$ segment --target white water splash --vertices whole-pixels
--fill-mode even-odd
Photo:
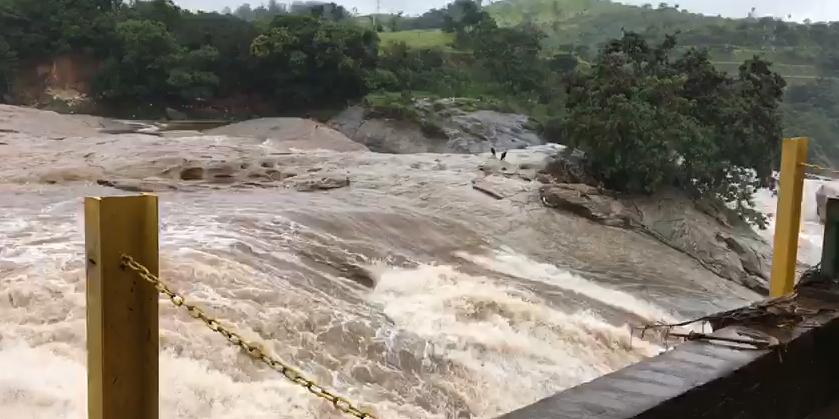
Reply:
[[[670,313],[645,300],[643,288],[652,280],[661,283],[687,274],[700,283],[708,273],[683,254],[649,240],[636,247],[631,232],[612,236],[611,230],[545,208],[536,200],[495,200],[471,188],[483,157],[466,155],[386,155],[364,152],[317,152],[290,154],[289,149],[304,142],[283,145],[223,136],[163,138],[140,135],[101,135],[90,120],[79,126],[74,119],[35,110],[0,106],[0,124],[17,132],[2,138],[0,157],[0,247],[0,417],[83,419],[86,415],[85,286],[81,197],[124,193],[95,185],[95,180],[148,181],[167,190],[161,193],[161,274],[176,289],[307,374],[383,418],[427,419],[492,417],[656,353],[657,347],[637,340],[630,345],[629,321],[669,319]],[[162,419],[341,418],[335,409],[262,367],[166,301],[160,305]],[[349,173],[351,186],[338,190],[305,194],[269,179],[255,187],[248,185],[252,169],[267,174],[265,166],[293,177],[326,172]],[[656,294],[661,300],[713,302],[727,298],[730,288],[708,286],[700,292],[677,286],[660,288]],[[203,168],[221,165],[233,171],[236,182],[208,178],[198,183],[181,181],[180,170],[199,163]],[[581,260],[596,274],[619,274],[622,283],[612,285],[563,270],[567,263]],[[375,290],[364,285],[370,260],[389,261],[377,270]],[[546,153],[511,152],[517,162],[539,163]],[[606,251],[597,246],[606,238],[617,243]],[[630,263],[600,263],[613,255]]]
[[[805,179],[802,201],[801,221],[798,248],[798,258],[799,262],[813,267],[820,262],[824,227],[821,223],[817,214],[816,193],[819,187],[826,184],[839,189],[839,181],[834,181],[824,178],[818,179]],[[754,229],[772,245],[774,239],[775,219],[777,208],[777,198],[768,189],[760,189],[755,195],[755,201],[757,209],[770,216],[768,228],[764,230]]]
[[[638,298],[628,293],[609,288],[552,265],[538,262],[510,251],[495,251],[490,256],[470,254],[465,252],[457,252],[458,256],[463,259],[498,272],[525,280],[537,281],[593,299],[600,303],[611,306],[636,315],[651,322],[661,322],[670,323],[676,320],[674,316],[653,304]]]
[[[629,327],[616,327],[589,310],[566,312],[553,308],[537,295],[494,279],[464,274],[450,266],[422,266],[415,269],[388,269],[381,273],[373,299],[383,306],[384,312],[398,324],[432,343],[432,354],[443,354],[460,368],[459,373],[449,379],[470,403],[470,409],[481,417],[492,417],[520,406],[523,399],[533,401],[658,353],[659,348],[644,341],[631,342]],[[615,296],[606,289],[580,281],[567,287],[584,290],[592,287],[601,291],[604,297]],[[493,258],[496,267],[512,263],[508,254],[506,260]],[[572,277],[569,273],[556,270],[557,281]],[[530,263],[525,258],[520,263]]]

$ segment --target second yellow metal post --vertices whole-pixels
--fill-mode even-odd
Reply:
[[[85,199],[85,240],[87,271],[87,283],[88,413],[88,419],[158,419],[158,296],[155,288],[130,271],[121,267],[121,254],[127,254],[146,266],[154,274],[158,274],[158,202],[156,196],[137,196],[90,198]]]
[[[786,295],[792,292],[794,288],[795,270],[797,262],[798,241],[800,226],[804,176],[804,164],[807,160],[808,138],[793,138],[783,140],[780,174],[774,241],[774,245],[770,285],[770,297],[777,297]]]

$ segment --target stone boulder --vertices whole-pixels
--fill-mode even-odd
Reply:
[[[540,196],[543,203],[549,207],[565,210],[605,225],[617,227],[630,227],[638,225],[639,214],[623,204],[618,200],[599,189],[586,184],[565,184],[560,183],[544,185],[540,190]]]
[[[630,201],[639,210],[644,231],[652,235],[664,243],[691,256],[707,269],[719,276],[740,284],[758,292],[765,292],[768,288],[771,254],[770,246],[747,224],[726,208],[692,200],[677,191],[665,191],[652,196],[635,198]]]
[[[309,192],[325,190],[337,189],[346,187],[350,185],[350,180],[346,175],[328,174],[320,175],[303,175],[290,178],[286,181],[285,185],[300,192]]]
[[[463,99],[442,99],[438,100],[418,99],[414,105],[416,116],[410,120],[401,120],[370,115],[365,108],[359,106],[351,107],[330,120],[329,126],[374,151],[399,154],[431,153],[453,153],[476,154],[489,152],[491,148],[501,151],[524,148],[546,143],[530,125],[529,118],[524,115],[480,109],[481,104]]]
[[[357,142],[376,152],[394,154],[445,153],[450,151],[446,139],[432,138],[426,135],[418,125],[409,122],[396,120],[373,119],[363,121],[351,138]]]
[[[454,116],[444,124],[444,130],[449,138],[448,147],[452,152],[474,154],[488,152],[492,148],[499,150],[518,149],[545,143],[537,133],[528,128],[529,118],[525,115],[505,113],[487,110],[480,110],[462,115]]]
[[[560,183],[584,184],[596,186],[600,183],[590,175],[585,160],[585,154],[576,150],[572,151],[563,150],[563,152],[553,156],[547,163],[545,167],[539,173],[546,176],[553,182]]]
[[[265,141],[265,145],[277,150],[286,149],[290,152],[294,150],[329,150],[345,152],[350,151],[366,151],[367,148],[349,138],[343,134],[319,122],[305,119],[290,118],[260,118],[232,124],[204,131],[205,134],[256,139]]]
[[[758,292],[767,291],[771,256],[769,244],[757,235],[752,228],[727,209],[701,202],[696,202],[678,191],[668,191],[649,196],[621,198],[599,188],[584,184],[547,183],[540,188],[540,195],[544,206],[571,212],[596,222],[613,227],[628,228],[653,237],[665,244],[690,256],[710,272]]]
[[[477,178],[472,181],[472,188],[498,200],[511,198],[521,193],[526,191],[521,182],[513,178],[498,176],[487,176]]]

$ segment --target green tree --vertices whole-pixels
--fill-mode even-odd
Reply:
[[[365,75],[375,67],[378,49],[378,36],[370,30],[351,23],[340,23],[315,19],[310,16],[276,16],[269,30],[255,38],[251,46],[251,52],[258,62],[257,75],[267,88],[271,90],[280,107],[287,107],[338,102],[362,95],[365,91]]]
[[[235,9],[234,15],[244,20],[250,21],[254,19],[254,14],[250,4],[244,3]]]
[[[572,54],[566,53],[556,54],[549,62],[549,67],[551,70],[561,74],[569,74],[573,72],[579,65],[579,61],[577,57]]]
[[[498,28],[487,25],[477,32],[474,38],[475,49],[474,51],[480,65],[484,67],[491,75],[494,81],[502,85],[508,90],[514,92],[527,92],[536,89],[541,83],[544,78],[540,59],[542,34],[536,30],[532,30],[513,28]]]
[[[403,42],[387,44],[382,50],[378,62],[378,71],[369,74],[367,85],[370,90],[411,91],[421,91],[448,96],[462,94],[469,76],[459,67],[450,63],[446,54],[438,49],[414,49],[409,47]]]
[[[175,38],[161,22],[145,20],[128,20],[118,24],[116,29],[117,43],[112,55],[105,63],[96,83],[96,90],[101,97],[112,100],[131,102],[142,101],[156,103],[169,99],[182,100],[210,96],[218,83],[218,77],[210,71],[214,62],[218,57],[218,51],[211,47],[203,47],[193,51],[187,51],[176,42]]]
[[[155,21],[164,24],[168,30],[173,31],[179,26],[183,24],[183,18],[188,12],[181,9],[175,4],[173,0],[151,0],[147,1],[136,2],[127,14],[130,19]]]
[[[399,30],[400,24],[402,21],[403,16],[403,12],[400,12],[396,14],[391,16],[389,23],[390,28],[391,32],[396,32]]]
[[[223,15],[215,13],[191,13],[185,15],[182,22],[173,33],[178,43],[189,50],[195,50],[209,45],[218,51],[218,57],[214,62],[211,69],[202,67],[202,71],[210,71],[218,76],[219,80],[218,95],[226,97],[259,90],[252,76],[255,63],[250,53],[250,44],[259,33],[254,24],[242,20],[234,16]]]
[[[593,174],[602,180],[608,187],[629,192],[652,192],[676,180],[679,155],[677,151],[679,144],[697,144],[704,138],[697,122],[688,116],[689,102],[678,96],[684,82],[679,77],[667,75],[655,70],[657,50],[650,49],[642,39],[631,35],[619,40],[613,41],[602,51],[590,74],[580,74],[568,87],[568,114],[563,125],[567,131],[564,136],[571,146],[583,150],[591,162]]]
[[[470,0],[456,0],[447,6],[443,27],[443,31],[456,33],[458,44],[465,45],[472,40],[471,34],[487,26],[496,26],[493,18],[481,6],[480,1]]]
[[[174,93],[184,100],[204,99],[215,96],[220,80],[213,70],[219,58],[219,52],[212,46],[204,46],[200,48],[189,51],[181,49],[175,59],[176,65],[168,72],[167,85],[171,88],[170,93]]]
[[[0,103],[5,102],[4,97],[11,90],[15,72],[17,68],[17,54],[3,37],[0,35]]]
[[[15,50],[21,58],[41,58],[60,53],[79,52],[102,54],[109,49],[113,34],[117,4],[111,1],[101,0],[6,0],[0,7],[0,26],[2,34],[11,48]]]
[[[578,75],[568,87],[567,116],[564,121],[565,137],[570,144],[584,151],[590,160],[592,171],[609,187],[630,192],[653,192],[663,187],[676,185],[698,196],[717,198],[734,206],[743,217],[761,225],[766,220],[753,209],[752,195],[756,187],[768,185],[772,167],[777,164],[782,129],[779,108],[785,83],[779,75],[771,71],[769,63],[758,58],[750,59],[743,64],[736,79],[715,69],[705,51],[689,50],[675,61],[670,58],[675,46],[675,38],[669,37],[660,45],[651,48],[639,35],[628,33],[621,39],[609,42],[597,58],[591,72]]]
[[[117,25],[116,30],[117,44],[114,52],[105,63],[96,86],[101,96],[110,99],[124,100],[129,99],[158,101],[167,91],[168,70],[173,67],[178,51],[178,46],[175,39],[162,23],[148,20],[128,20]]]

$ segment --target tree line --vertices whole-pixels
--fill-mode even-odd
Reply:
[[[350,18],[335,5],[308,3],[288,10],[272,2],[263,8],[271,16],[248,15],[243,7],[232,13],[195,13],[179,8],[169,0],[137,1],[127,4],[117,0],[0,0],[0,79],[7,88],[18,65],[68,52],[90,54],[103,62],[94,84],[94,95],[103,102],[181,104],[245,94],[272,101],[277,109],[298,110],[344,105],[368,95],[389,98],[378,104],[397,115],[408,116],[415,95],[480,98],[487,106],[530,114],[548,139],[567,144],[587,153],[590,171],[607,187],[636,194],[677,186],[698,196],[717,196],[760,224],[763,220],[752,208],[751,191],[768,183],[777,158],[782,130],[780,109],[785,83],[768,62],[756,57],[745,61],[734,76],[714,68],[707,51],[695,48],[677,49],[677,37],[666,35],[658,46],[649,44],[646,36],[629,32],[604,44],[597,53],[583,58],[581,52],[544,49],[546,34],[535,24],[501,27],[480,3],[472,0],[456,0],[445,8],[429,12],[454,39],[453,49],[434,48],[416,49],[399,42],[381,46],[377,28]]]
[[[358,96],[363,92],[364,74],[376,64],[378,38],[374,32],[346,20],[349,14],[343,7],[328,3],[296,3],[287,8],[274,1],[256,9],[241,6],[236,13],[255,12],[241,18],[235,14],[193,12],[179,8],[170,0],[133,1],[128,3],[118,0],[0,0],[0,96],[12,89],[16,72],[29,68],[33,62],[43,61],[64,53],[84,54],[96,58],[102,65],[93,84],[93,95],[100,100],[126,104],[137,103],[169,103],[178,104],[237,95],[259,95],[275,102],[277,108],[315,106]]]

